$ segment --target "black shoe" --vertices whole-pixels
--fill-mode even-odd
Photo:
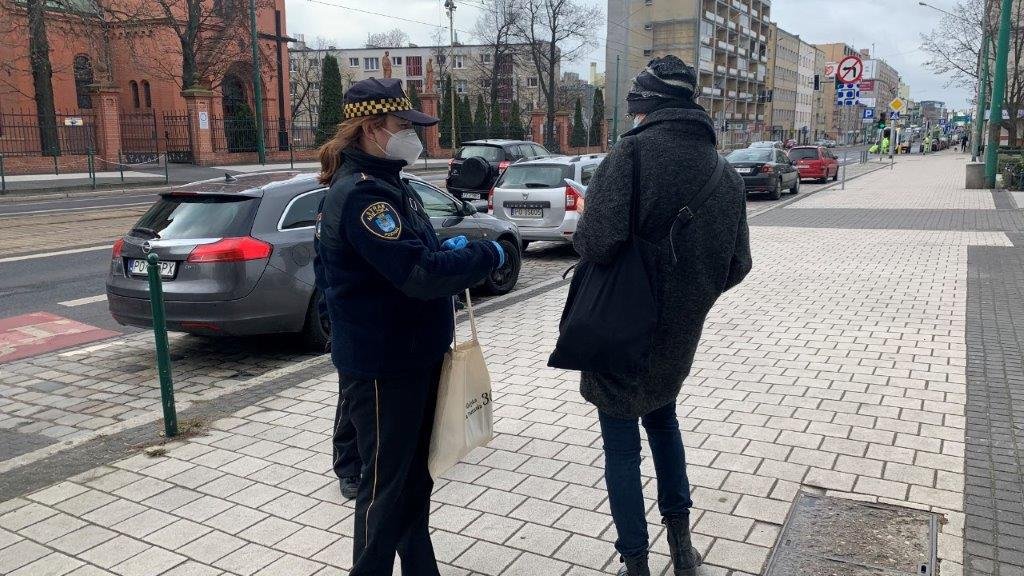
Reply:
[[[343,497],[350,500],[356,498],[358,491],[360,480],[360,476],[350,476],[346,477],[340,478],[340,490]]]
[[[617,572],[617,576],[650,576],[650,571],[648,563],[648,554],[645,553],[640,556],[628,558],[620,556],[620,560],[624,563]]]
[[[668,517],[663,518],[663,523],[666,527],[666,534],[670,550],[670,555],[673,564],[674,576],[696,576],[697,569],[702,563],[702,558],[698,551],[692,545],[689,527],[689,515],[681,515],[680,516]]]

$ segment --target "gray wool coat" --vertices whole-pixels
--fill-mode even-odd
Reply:
[[[697,193],[710,178],[717,154],[714,127],[705,111],[669,108],[649,113],[641,125],[626,133],[598,168],[587,191],[584,210],[574,237],[574,246],[583,259],[605,264],[611,262],[628,239],[630,202],[633,172],[632,148],[639,145],[641,169],[640,236],[659,245],[653,262],[648,262],[648,270],[655,270],[658,319],[649,364],[642,374],[627,377],[611,374],[584,372],[581,379],[581,394],[605,414],[621,418],[636,418],[675,401],[692,364],[706,316],[719,296],[740,282],[752,268],[743,181],[731,166],[726,165],[719,186],[686,227],[677,227],[675,234],[677,264],[673,264],[668,236],[673,220],[685,201]]]

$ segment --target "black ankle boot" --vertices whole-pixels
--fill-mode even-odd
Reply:
[[[692,545],[689,527],[689,518],[687,514],[682,516],[668,517],[663,518],[663,523],[666,527],[666,531],[674,572],[674,576],[696,576],[697,569],[702,563],[702,558],[698,551]]]
[[[617,571],[617,576],[650,576],[650,571],[648,563],[648,553],[642,555],[628,558],[620,555],[620,561],[624,562],[623,566]]]

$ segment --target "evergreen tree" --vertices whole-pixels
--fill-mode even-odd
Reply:
[[[458,118],[459,144],[461,145],[466,142],[475,139],[473,134],[474,128],[473,119],[469,96],[460,97],[457,104],[458,108]]]
[[[334,56],[328,54],[323,58],[322,67],[319,113],[315,144],[319,146],[334,136],[338,126],[344,119],[342,82],[337,60]]]
[[[482,94],[478,94],[474,119],[474,125],[473,129],[474,135],[473,137],[477,139],[483,139],[488,137],[488,117],[486,108]]]
[[[231,115],[225,120],[225,135],[229,152],[251,152],[256,151],[257,128],[254,114],[248,103],[242,102],[233,109]]]
[[[582,107],[580,99],[576,100],[572,131],[570,137],[570,145],[575,148],[586,147],[588,133],[583,121]]]
[[[501,114],[501,109],[498,102],[494,101],[491,105],[490,121],[488,131],[488,138],[505,138],[506,136],[505,126]]]
[[[593,101],[593,109],[589,135],[589,144],[595,146],[603,146],[606,144],[602,140],[602,128],[605,123],[605,117],[603,91],[598,87],[595,91]]]
[[[439,138],[440,146],[444,148],[452,148],[452,127],[451,123],[452,105],[452,88],[451,77],[449,76],[445,79],[443,89],[441,107],[441,116],[439,125]]]
[[[526,136],[519,104],[517,100],[513,100],[511,107],[509,121],[507,125],[507,138],[521,140]]]

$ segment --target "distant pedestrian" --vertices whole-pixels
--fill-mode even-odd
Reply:
[[[961,152],[966,153],[968,148],[969,140],[969,135],[965,132],[960,135]]]
[[[645,368],[637,375],[582,372],[581,394],[597,407],[605,453],[605,477],[611,513],[617,532],[616,548],[624,560],[619,576],[648,576],[648,532],[640,467],[641,449],[638,419],[646,429],[657,477],[659,511],[665,526],[675,576],[693,576],[703,560],[691,541],[689,522],[692,503],[676,407],[677,396],[692,365],[704,321],[718,297],[741,281],[752,268],[743,179],[718,155],[714,125],[705,110],[693,100],[698,78],[693,68],[674,56],[653,59],[635,79],[626,101],[634,126],[603,160],[587,192],[587,203],[573,241],[583,263],[608,264],[619,258],[635,227],[635,236],[655,244],[650,250],[658,256],[651,273],[657,295],[657,323]],[[705,202],[693,204],[693,220],[685,220],[688,205],[702,192],[709,193]]]

